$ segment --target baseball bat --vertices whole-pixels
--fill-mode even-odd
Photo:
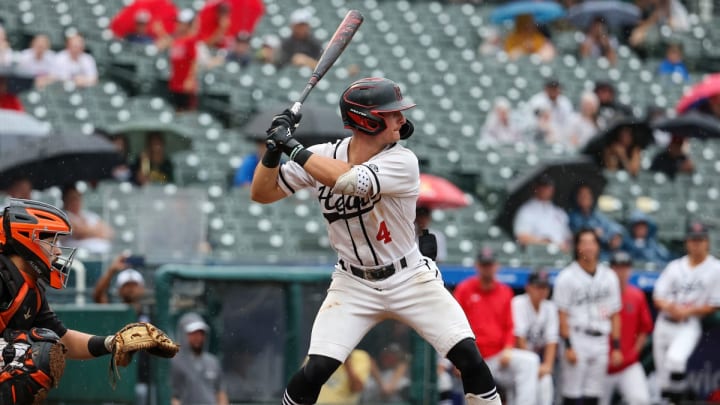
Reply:
[[[329,70],[343,52],[362,23],[364,18],[358,10],[349,10],[331,38],[326,48],[323,52],[307,84],[298,99],[290,109],[296,115],[299,113],[303,103],[315,86]]]

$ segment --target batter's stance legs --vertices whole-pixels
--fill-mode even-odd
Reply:
[[[496,388],[495,382],[487,365],[481,356],[473,339],[467,338],[455,345],[448,353],[447,357],[455,366],[460,371],[466,398],[468,405],[501,405],[501,401]]]
[[[307,362],[291,379],[287,387],[282,401],[282,405],[304,405],[315,404],[321,390],[322,386],[331,376],[342,363],[337,360],[329,357],[318,355],[310,355]]]

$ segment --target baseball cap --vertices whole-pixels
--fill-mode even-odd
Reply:
[[[694,221],[689,224],[687,228],[686,239],[707,239],[709,232],[707,226],[700,222]]]
[[[549,287],[550,285],[549,277],[549,273],[543,269],[538,269],[529,275],[527,283],[529,285],[534,285],[540,287]]]
[[[209,332],[209,326],[204,321],[200,320],[196,320],[187,324],[184,329],[186,333],[190,333],[201,330],[205,332]]]
[[[263,37],[263,46],[267,46],[273,48],[278,48],[281,44],[280,40],[277,36],[270,34],[269,34]]]
[[[129,268],[124,270],[117,275],[116,283],[116,287],[119,288],[130,282],[135,282],[142,286],[144,285],[144,278],[140,272],[131,268]]]
[[[557,88],[561,87],[561,86],[560,82],[556,79],[552,78],[554,79],[548,79],[545,83],[545,87],[552,88]]]
[[[487,247],[483,247],[477,256],[477,262],[480,264],[492,264],[496,262],[496,258],[494,252],[491,248]]]
[[[312,16],[311,12],[306,9],[298,9],[293,12],[290,17],[290,24],[292,25],[305,23],[309,23]]]
[[[183,9],[178,13],[177,17],[177,21],[181,22],[182,23],[187,23],[191,22],[194,18],[195,17],[195,13],[190,9]]]
[[[615,251],[611,256],[610,261],[610,265],[632,265],[633,261],[631,255],[624,251]]]

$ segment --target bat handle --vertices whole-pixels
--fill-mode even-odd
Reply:
[[[298,101],[297,101],[290,107],[290,111],[295,115],[298,115],[300,111],[302,106],[302,102]]]

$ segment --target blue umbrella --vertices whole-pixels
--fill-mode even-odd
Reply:
[[[565,12],[562,6],[558,3],[551,1],[516,1],[496,8],[491,14],[490,18],[493,23],[498,24],[508,21],[514,20],[518,15],[532,15],[535,21],[540,24],[548,23],[564,16]]]
[[[590,0],[574,6],[568,9],[567,20],[576,26],[583,29],[587,28],[596,17],[602,18],[608,26],[616,28],[617,27],[633,25],[639,21],[641,16],[641,12],[639,8],[631,3],[615,0]]]

